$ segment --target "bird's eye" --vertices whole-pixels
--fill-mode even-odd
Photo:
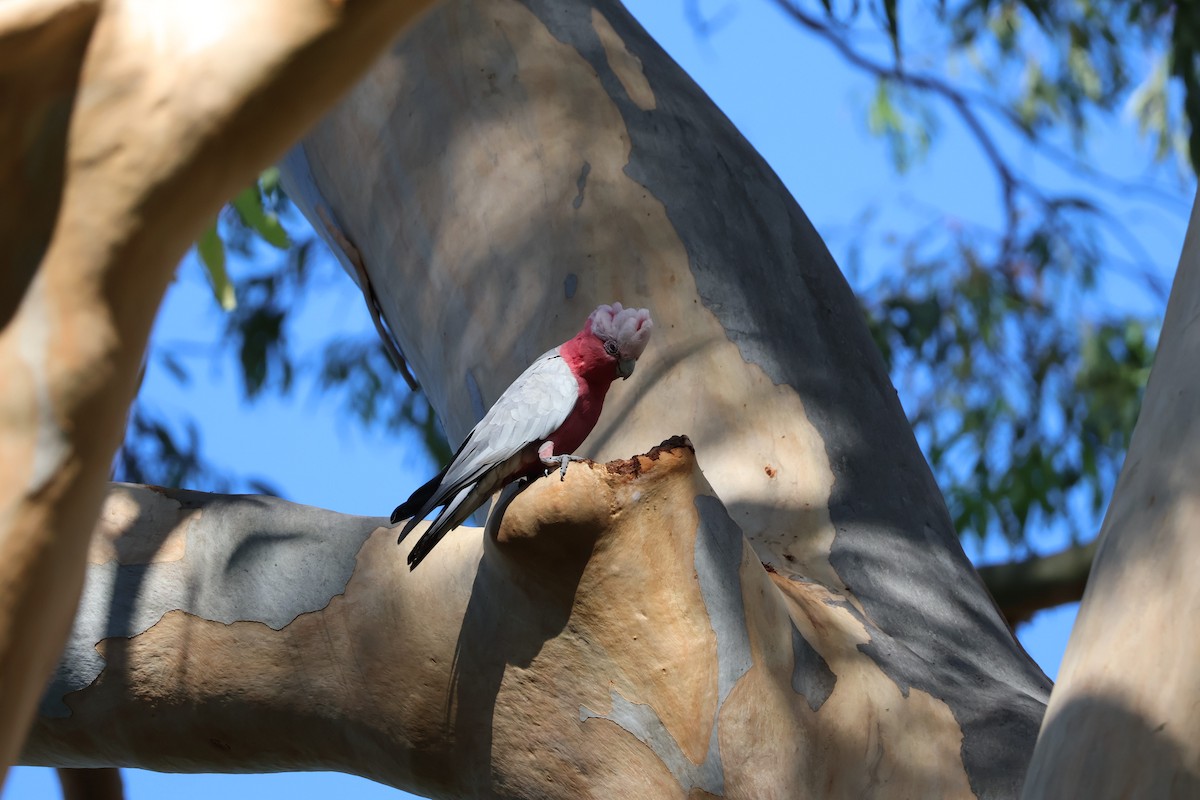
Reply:
[[[607,354],[611,356],[616,356],[618,353],[618,346],[614,341],[610,340],[605,342],[604,347]]]

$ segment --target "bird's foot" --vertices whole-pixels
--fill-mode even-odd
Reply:
[[[558,467],[560,474],[560,481],[565,480],[568,464],[572,461],[581,462],[586,460],[585,458],[569,454],[563,454],[541,458],[542,463],[547,469],[547,476],[553,468]]]

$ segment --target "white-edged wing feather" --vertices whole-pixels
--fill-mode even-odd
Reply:
[[[490,497],[523,461],[525,448],[546,439],[564,423],[576,404],[579,392],[577,379],[556,348],[536,359],[507,389],[472,430],[446,469],[434,491],[408,521],[399,536],[400,541],[434,508],[444,506],[408,555],[408,563],[413,569],[445,534],[463,521]]]
[[[476,481],[487,471],[507,461],[528,445],[547,437],[561,426],[572,410],[578,398],[578,380],[555,348],[535,360],[508,388],[473,429],[448,468],[439,488],[428,503],[424,514],[448,501],[465,486]]]

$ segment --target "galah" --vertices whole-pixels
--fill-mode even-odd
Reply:
[[[596,425],[608,389],[616,378],[628,379],[647,344],[653,327],[648,309],[623,308],[620,303],[597,306],[576,336],[539,357],[511,384],[468,435],[447,466],[394,510],[390,518],[393,525],[409,517],[397,540],[401,542],[426,515],[441,505],[442,509],[406,558],[410,569],[414,569],[444,535],[462,523],[496,491],[519,478],[531,478],[556,466],[564,480],[569,460],[582,460],[572,454]]]

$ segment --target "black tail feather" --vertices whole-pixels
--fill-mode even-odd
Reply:
[[[411,531],[421,522],[422,519],[414,516],[408,520],[398,535],[397,540],[397,545],[401,544]]]
[[[393,511],[390,518],[391,524],[395,525],[402,520],[411,517],[422,509],[435,493],[446,473],[445,468],[426,483],[412,493],[410,497]],[[402,540],[411,528],[407,525],[397,542]]]
[[[433,548],[445,535],[450,529],[443,526],[432,525],[411,549],[407,557],[407,562],[411,572],[426,557]]]

